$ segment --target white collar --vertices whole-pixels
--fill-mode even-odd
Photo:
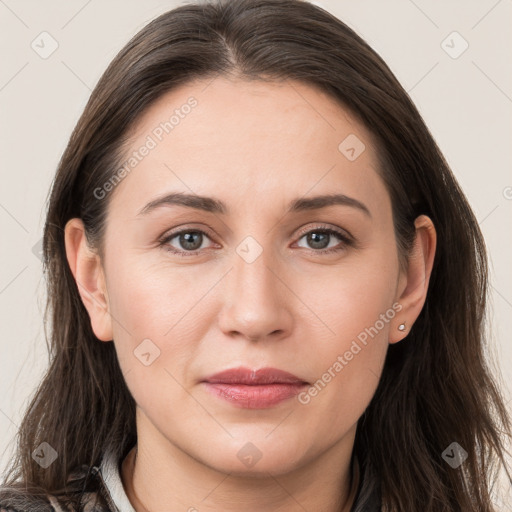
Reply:
[[[136,512],[129,500],[127,496],[121,479],[118,462],[112,455],[107,453],[103,458],[100,467],[100,471],[113,505],[117,508],[119,512]]]

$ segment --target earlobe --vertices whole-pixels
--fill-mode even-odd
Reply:
[[[398,283],[396,300],[403,306],[400,312],[394,319],[389,337],[389,343],[395,343],[405,338],[421,312],[426,300],[435,254],[437,241],[436,230],[430,218],[425,215],[420,215],[415,221],[416,235],[413,248],[409,260],[408,271],[401,274]]]
[[[111,341],[113,338],[111,317],[109,311],[108,297],[105,279],[100,257],[88,246],[82,219],[74,218],[68,221],[65,227],[65,244],[68,263],[75,280],[82,301],[89,314],[93,331],[97,338],[103,341]]]

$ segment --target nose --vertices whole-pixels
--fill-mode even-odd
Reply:
[[[286,284],[286,278],[280,269],[281,267],[264,250],[256,260],[249,263],[235,253],[233,269],[224,277],[223,292],[223,303],[219,316],[219,328],[228,336],[234,338],[245,338],[251,341],[257,341],[267,339],[279,339],[289,336],[292,325],[291,300],[293,296]]]

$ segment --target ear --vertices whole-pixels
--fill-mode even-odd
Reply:
[[[112,324],[109,307],[105,278],[99,255],[88,246],[82,219],[74,218],[68,221],[65,227],[65,244],[68,263],[77,285],[82,301],[88,312],[90,318],[93,331],[97,338],[102,341],[112,341],[113,337]]]
[[[421,311],[425,302],[435,254],[437,238],[435,228],[430,218],[425,215],[420,215],[415,219],[416,236],[410,257],[407,271],[401,270],[398,282],[396,300],[402,307],[391,323],[391,329],[389,337],[389,343],[395,343],[406,337]],[[399,325],[405,323],[405,330],[398,330]]]

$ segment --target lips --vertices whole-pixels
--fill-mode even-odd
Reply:
[[[213,375],[201,382],[208,392],[234,406],[246,409],[263,409],[274,406],[299,394],[309,383],[290,373],[273,368],[265,368],[254,370],[244,367],[230,369]]]
[[[222,383],[227,384],[251,385],[288,384],[293,384],[297,385],[309,383],[288,372],[274,368],[265,368],[253,370],[245,367],[239,367],[226,370],[212,375],[203,381],[214,384]]]

